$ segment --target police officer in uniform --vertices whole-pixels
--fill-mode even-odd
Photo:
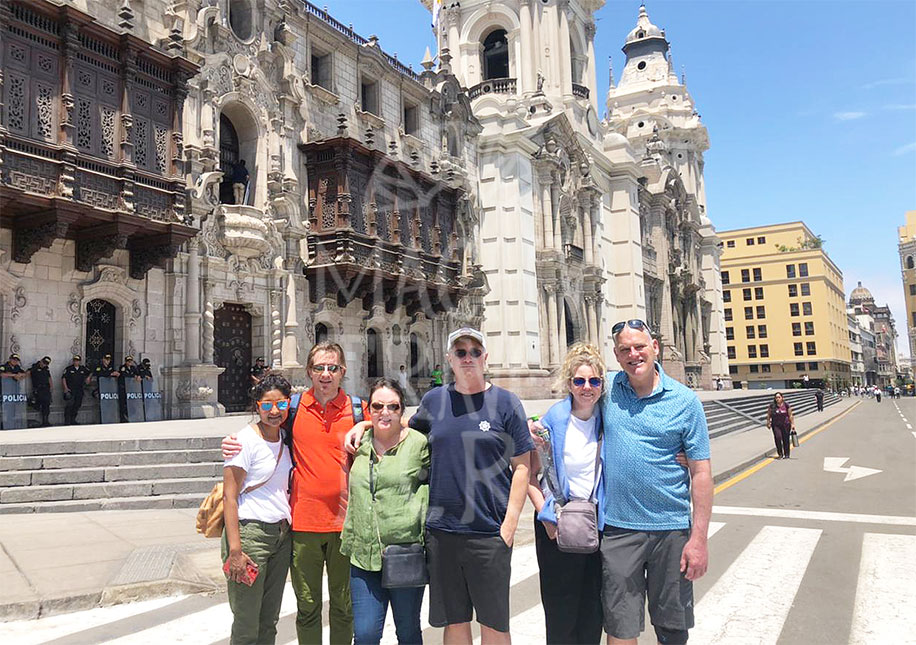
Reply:
[[[65,406],[65,425],[77,425],[77,416],[81,406],[84,394],[84,389],[91,377],[91,373],[89,369],[81,364],[81,355],[73,355],[71,365],[64,370],[61,380],[64,393],[64,398],[67,402]]]
[[[251,367],[250,371],[251,387],[255,386],[270,372],[269,368],[264,365],[264,358],[259,356],[256,360],[255,365]]]
[[[30,375],[33,392],[37,405],[41,415],[41,422],[40,427],[48,427],[51,425],[49,419],[51,399],[52,399],[52,380],[49,368],[51,361],[51,357],[45,356],[39,361],[33,364],[28,370]]]
[[[134,361],[133,357],[129,355],[125,357],[124,364],[118,369],[119,397],[119,406],[121,421],[123,423],[129,421],[127,411],[126,390],[125,381],[129,378],[140,380],[139,370]]]
[[[27,372],[22,368],[20,358],[18,354],[12,353],[7,362],[0,366],[0,377],[5,378],[12,378],[16,380],[21,380],[26,377]]]
[[[100,377],[119,377],[120,373],[116,370],[114,368],[111,362],[113,357],[109,354],[103,356],[101,363],[93,370],[93,376],[97,379]]]
[[[153,375],[151,366],[151,362],[149,358],[143,358],[138,368],[138,374],[141,378],[149,380],[153,378]]]

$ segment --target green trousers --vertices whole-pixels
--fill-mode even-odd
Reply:
[[[245,584],[227,581],[228,600],[234,617],[230,641],[231,645],[271,645],[275,642],[283,592],[291,557],[291,532],[287,522],[272,524],[249,520],[242,520],[239,527],[242,549],[259,567],[259,573],[253,585],[249,586]],[[225,529],[222,538],[222,558],[224,563],[228,556],[228,545]]]
[[[350,645],[353,638],[353,621],[349,583],[350,559],[340,553],[340,532],[319,533],[292,531],[292,550],[291,579],[297,599],[298,610],[296,624],[299,645],[322,645],[322,578],[326,564],[328,577],[330,638],[331,645]]]

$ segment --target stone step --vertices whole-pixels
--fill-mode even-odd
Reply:
[[[171,450],[182,451],[219,448],[222,437],[184,437],[182,438],[124,439],[78,441],[60,441],[0,444],[0,457],[35,456],[65,455],[95,453],[117,453]]]
[[[124,481],[12,487],[0,489],[0,508],[10,504],[33,502],[53,502],[71,500],[88,500],[108,498],[125,498],[190,493],[198,494],[203,498],[222,477],[213,476],[175,479],[155,479]]]
[[[66,468],[30,471],[0,472],[0,492],[3,487],[54,485],[59,484],[76,484],[98,482],[110,482],[144,480],[213,477],[222,476],[223,462],[206,462],[193,464],[164,464],[140,466],[128,466],[104,468],[82,468],[70,469]]]
[[[221,452],[219,448],[208,448],[206,449],[172,450],[151,450],[127,452],[92,453],[64,455],[24,456],[0,457],[0,472],[70,468],[112,467],[186,463],[222,462]]]
[[[103,510],[125,510],[183,508],[197,508],[205,497],[207,493],[181,493],[160,495],[153,497],[148,496],[56,501],[0,504],[0,514],[63,512],[77,512]],[[193,524],[193,517],[189,517],[189,522]]]

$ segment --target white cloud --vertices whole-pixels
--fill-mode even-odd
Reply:
[[[897,111],[905,111],[916,110],[916,104],[888,104],[882,108],[886,110]]]
[[[916,141],[908,144],[903,145],[897,148],[893,152],[893,156],[900,156],[912,152],[916,151]]]
[[[848,111],[844,112],[837,112],[833,114],[834,119],[838,121],[847,121],[859,119],[865,116],[868,113],[857,111]]]
[[[861,86],[860,89],[868,90],[876,88],[876,87],[892,85],[901,85],[913,83],[913,79],[908,77],[899,77],[895,78],[883,79],[871,82]]]

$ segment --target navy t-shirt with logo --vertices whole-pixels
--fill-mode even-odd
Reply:
[[[528,430],[523,406],[517,396],[497,386],[491,386],[483,392],[471,395],[459,394],[452,384],[430,390],[423,398],[416,414],[411,419],[409,426],[429,436],[431,459],[427,528],[454,533],[484,536],[497,536],[506,513],[512,477],[510,459],[535,449]]]

